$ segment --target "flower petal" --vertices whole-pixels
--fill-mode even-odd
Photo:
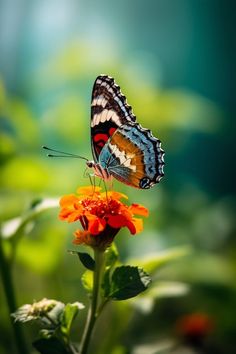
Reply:
[[[98,217],[94,215],[88,214],[86,216],[88,220],[88,231],[93,235],[97,235],[104,230],[105,226],[106,226],[106,222],[105,220]]]
[[[110,197],[111,199],[118,200],[118,201],[123,198],[125,199],[129,199],[128,198],[125,194],[114,191],[109,191],[101,193],[101,196],[104,200],[106,198],[107,201],[107,197]]]
[[[67,219],[67,220],[69,223],[74,222],[80,219],[80,213],[79,213],[75,211],[71,213],[70,214]]]
[[[102,187],[94,186],[86,186],[82,187],[79,187],[77,190],[77,192],[80,196],[81,194],[86,196],[96,194],[94,193],[100,192],[101,188]]]
[[[77,221],[80,217],[80,213],[79,213],[76,211],[71,211],[67,209],[62,209],[59,215],[59,219],[65,221],[72,222]]]
[[[138,233],[142,231],[143,229],[143,220],[139,218],[132,218],[132,223],[135,228],[136,232],[135,230],[135,233]]]
[[[61,220],[65,220],[66,221],[71,212],[72,211],[67,211],[69,210],[64,208],[60,211],[59,215],[59,219]]]
[[[129,208],[129,210],[134,214],[140,215],[142,216],[146,216],[146,218],[149,214],[149,213],[148,209],[143,206],[144,205],[136,204],[132,204]]]
[[[126,227],[127,227],[132,235],[136,234],[136,229],[134,223],[130,221],[127,221]]]
[[[61,207],[67,207],[73,205],[76,201],[77,203],[77,199],[75,195],[74,194],[70,194],[70,195],[63,196],[60,200],[59,202]]]
[[[127,221],[127,219],[124,215],[120,214],[118,215],[110,215],[108,218],[108,222],[107,220],[108,225],[109,225],[113,228],[119,228],[127,226],[128,219]]]
[[[76,230],[75,234],[74,232],[75,240],[74,238],[73,243],[78,245],[81,244],[85,244],[90,245],[91,243],[91,237],[89,232],[88,231]]]
[[[142,231],[143,226],[142,221],[142,219],[132,218],[127,218],[123,215],[111,215],[108,220],[107,223],[113,228],[118,228],[127,227],[131,233],[131,234],[135,234],[141,231]]]

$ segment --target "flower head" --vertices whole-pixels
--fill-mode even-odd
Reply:
[[[61,210],[59,216],[60,219],[65,221],[72,222],[79,221],[83,229],[75,232],[74,244],[85,244],[97,248],[104,249],[109,246],[118,232],[123,227],[127,227],[132,235],[142,231],[143,226],[142,219],[136,218],[134,215],[148,216],[148,211],[144,206],[137,204],[126,205],[120,200],[123,198],[128,199],[126,195],[116,192],[102,192],[100,187],[95,188],[91,186],[77,189],[77,195],[72,194],[62,197],[60,201]]]
[[[40,319],[38,318],[43,317],[49,313],[57,306],[64,306],[61,302],[54,300],[44,298],[44,299],[41,300],[32,304],[26,304],[22,306],[13,314],[12,315],[15,319],[15,321],[18,321],[25,322]]]
[[[214,326],[213,323],[213,319],[208,315],[204,313],[193,313],[181,317],[176,324],[177,332],[182,338],[193,345],[200,345],[208,334],[211,332]]]
[[[63,321],[66,312],[68,308],[72,308],[77,311],[83,309],[84,305],[80,302],[76,302],[71,304],[65,304],[59,301],[52,299],[43,298],[42,300],[38,301],[34,301],[33,304],[26,304],[18,308],[12,315],[15,321],[23,322],[36,321],[42,325],[46,328],[54,329],[52,328],[58,329],[62,322],[64,326],[65,324]]]

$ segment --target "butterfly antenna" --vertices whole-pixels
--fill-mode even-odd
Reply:
[[[60,157],[58,158],[64,157],[77,158],[82,159],[88,161],[88,159],[79,155],[74,154],[65,152],[50,148],[46,146],[42,146],[42,148],[48,151],[55,153],[58,153],[56,154],[52,154],[50,153],[46,155],[49,157]],[[61,155],[58,155],[59,154]]]

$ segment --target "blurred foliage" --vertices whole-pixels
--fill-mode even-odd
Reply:
[[[165,177],[158,186],[150,191],[135,191],[116,182],[114,188],[129,195],[131,202],[142,203],[150,209],[150,217],[145,221],[144,233],[130,238],[124,232],[116,239],[122,263],[130,259],[148,260],[151,268],[156,254],[163,265],[169,252],[185,252],[185,244],[192,249],[189,254],[160,269],[149,299],[140,296],[135,304],[131,300],[109,306],[98,324],[94,345],[98,354],[148,354],[152,352],[171,353],[198,350],[190,343],[181,343],[174,325],[183,315],[201,311],[212,319],[214,327],[203,346],[203,353],[234,353],[236,322],[234,312],[236,305],[235,271],[236,267],[235,226],[235,189],[233,160],[235,99],[232,94],[233,50],[230,26],[233,20],[230,2],[208,1],[204,4],[193,1],[188,2],[152,1],[144,10],[139,0],[134,16],[124,13],[124,1],[117,5],[115,17],[113,5],[106,1],[101,6],[81,1],[81,12],[78,11],[76,1],[63,2],[55,8],[52,0],[46,4],[26,1],[21,11],[14,0],[12,7],[3,1],[0,6],[2,35],[0,42],[0,164],[0,212],[1,224],[15,227],[30,212],[32,203],[37,199],[56,198],[88,183],[83,161],[47,158],[41,148],[43,144],[91,158],[89,123],[91,90],[96,75],[103,73],[114,76],[142,125],[151,129],[161,140],[166,153]],[[56,209],[39,214],[19,238],[14,254],[13,274],[19,306],[46,297],[65,302],[81,301],[88,303],[80,279],[84,269],[76,257],[72,257],[65,251],[77,249],[71,245],[73,228],[59,222]],[[5,297],[0,283],[1,340],[0,353],[14,353]],[[3,240],[6,254],[11,255],[10,237]],[[81,331],[85,316],[83,312],[77,325]],[[36,329],[28,326],[29,337],[33,339]],[[129,1],[125,6],[131,11],[133,4]],[[77,28],[77,14],[82,26]]]

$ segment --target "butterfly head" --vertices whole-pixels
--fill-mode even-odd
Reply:
[[[107,181],[111,179],[112,177],[106,168],[103,168],[100,163],[95,163],[95,162],[91,160],[92,161],[86,161],[86,164],[88,168],[92,168],[94,171],[94,175],[98,177],[104,179],[102,180]]]
[[[89,161],[86,161],[86,164],[88,168],[94,168],[95,163],[93,162],[95,161],[90,160],[92,161],[87,160]]]

